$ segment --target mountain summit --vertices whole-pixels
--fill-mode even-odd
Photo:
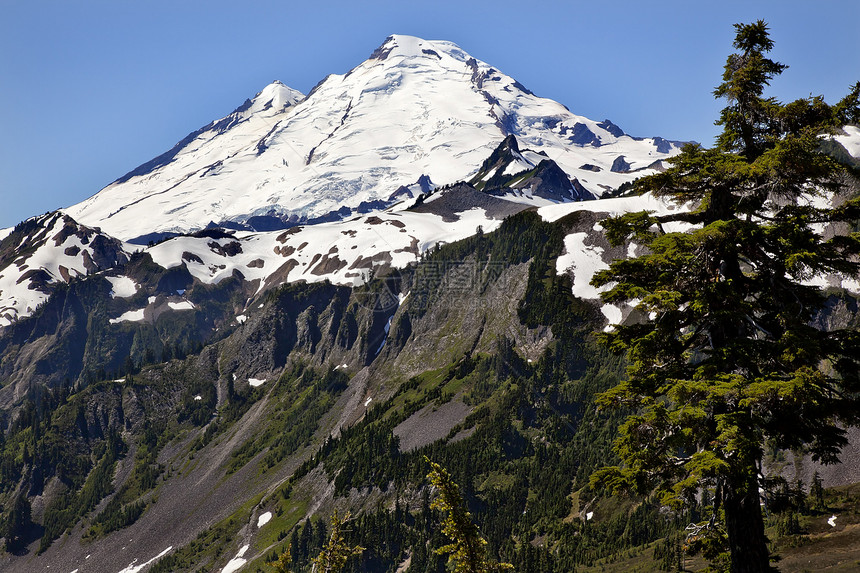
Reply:
[[[344,75],[329,75],[306,96],[275,81],[232,113],[191,134],[166,153],[134,169],[92,197],[66,210],[74,218],[125,240],[169,232],[185,232],[227,222],[246,224],[249,220],[274,217],[283,222],[347,215],[387,205],[394,191],[428,178],[438,186],[469,178],[507,135],[515,135],[523,147],[543,152],[595,197],[635,177],[632,172],[652,167],[675,152],[678,146],[660,138],[633,138],[608,121],[598,122],[576,115],[557,102],[536,96],[515,80],[470,55],[453,43],[396,35],[390,37],[365,61]]]

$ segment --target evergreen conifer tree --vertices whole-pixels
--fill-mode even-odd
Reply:
[[[0,533],[5,539],[5,550],[9,552],[17,552],[26,548],[26,539],[27,531],[31,525],[31,507],[24,491],[21,491],[15,496],[7,515],[5,521],[0,529]]]
[[[647,247],[646,255],[616,262],[594,276],[593,285],[609,287],[602,297],[607,303],[634,302],[644,318],[601,335],[610,348],[628,353],[628,379],[598,398],[602,407],[623,407],[632,412],[623,423],[615,447],[623,464],[595,472],[593,481],[615,489],[658,491],[666,503],[681,504],[706,487],[714,492],[713,528],[726,530],[733,573],[770,571],[760,500],[765,444],[780,448],[807,448],[817,460],[834,463],[846,441],[844,427],[860,422],[860,338],[855,331],[818,329],[812,322],[827,297],[814,279],[825,274],[857,277],[860,236],[847,228],[860,214],[858,199],[833,201],[850,177],[850,170],[823,152],[828,134],[859,117],[860,82],[838,105],[830,106],[817,96],[784,104],[764,96],[764,88],[787,67],[766,57],[773,45],[764,22],[736,26],[735,53],[727,58],[723,80],[713,93],[729,103],[716,123],[724,128],[713,149],[687,144],[665,172],[638,180],[635,188],[689,207],[680,213],[658,216],[645,212],[628,214],[602,222],[614,245],[631,239]]]
[[[355,555],[359,555],[364,551],[364,547],[358,546],[350,547],[347,543],[343,536],[343,524],[349,520],[350,515],[348,512],[341,520],[336,510],[331,517],[331,529],[328,541],[324,545],[319,555],[313,559],[315,573],[335,573],[341,571],[350,557]]]
[[[291,547],[289,543],[288,543],[283,551],[277,559],[269,563],[274,573],[292,573],[291,568],[292,562]]]
[[[810,487],[809,496],[809,505],[811,509],[818,511],[824,511],[826,507],[824,496],[824,491],[823,482],[818,471],[815,471]]]
[[[449,564],[455,573],[493,573],[514,569],[510,564],[495,562],[486,558],[486,549],[487,541],[481,536],[478,528],[472,520],[458,486],[442,466],[434,462],[430,462],[432,470],[427,477],[438,491],[438,497],[430,504],[432,508],[446,513],[443,523],[443,533],[453,542],[438,549],[437,554],[449,554]]]

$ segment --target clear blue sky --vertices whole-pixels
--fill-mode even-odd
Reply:
[[[365,59],[392,32],[453,41],[472,54],[514,77],[537,94],[560,101],[575,113],[599,120],[608,118],[633,135],[697,141],[710,145],[716,132],[713,122],[721,105],[710,96],[731,48],[734,23],[766,19],[776,45],[772,57],[791,66],[770,92],[782,101],[822,93],[829,102],[840,98],[860,76],[860,0],[694,1],[516,1],[468,2],[464,0],[312,2],[273,1],[241,2],[176,0],[118,1],[0,1],[0,228],[10,226],[24,218],[81,201],[124,173],[166,150],[188,133],[228,113],[275,78],[305,93],[328,73],[344,73]]]

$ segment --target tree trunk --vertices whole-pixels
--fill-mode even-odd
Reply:
[[[770,566],[757,482],[754,477],[745,484],[733,484],[728,487],[723,500],[730,551],[732,573],[762,573],[774,571]]]

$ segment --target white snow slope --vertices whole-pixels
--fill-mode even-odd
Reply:
[[[420,254],[440,242],[448,242],[465,238],[474,234],[478,225],[488,232],[497,228],[501,221],[488,218],[483,209],[473,209],[460,214],[457,221],[446,221],[438,215],[394,210],[359,216],[349,220],[297,227],[284,231],[253,233],[239,233],[235,239],[198,238],[187,236],[174,238],[146,249],[156,263],[165,268],[185,264],[194,278],[208,284],[216,283],[239,271],[247,281],[258,281],[257,293],[286,282],[329,280],[337,284],[354,285],[367,281],[369,269],[385,265],[400,269],[417,260]]]
[[[150,254],[155,263],[164,268],[186,265],[192,276],[204,284],[214,284],[239,272],[243,279],[256,284],[257,294],[288,282],[329,280],[337,284],[356,285],[365,283],[372,269],[387,267],[402,268],[417,260],[420,254],[438,243],[459,240],[473,235],[479,225],[488,233],[501,225],[501,219],[488,217],[484,209],[472,208],[447,218],[434,214],[401,210],[406,204],[402,203],[393,208],[345,220],[291,228],[285,231],[238,233],[232,238],[179,236],[146,248],[113,242],[118,248],[114,264],[96,267],[89,254],[93,241],[84,242],[78,235],[61,231],[65,228],[95,233],[92,229],[77,225],[66,214],[54,213],[32,220],[34,230],[26,234],[5,264],[0,260],[0,328],[32,314],[38,306],[47,300],[53,285],[99,271],[111,271],[106,277],[111,286],[110,296],[117,299],[133,296],[140,288],[129,278],[110,270],[119,262],[125,262],[135,249]],[[164,312],[190,310],[195,307],[178,293],[165,306],[151,296],[148,307],[160,307]],[[111,319],[110,323],[148,320],[145,308],[135,308]]]
[[[228,220],[243,221],[254,215],[321,216],[345,207],[356,209],[363,202],[387,200],[402,186],[412,185],[424,174],[439,186],[468,178],[508,133],[516,135],[522,147],[542,151],[597,196],[647,171],[678,151],[676,145],[660,138],[632,138],[608,121],[599,123],[574,114],[557,102],[536,96],[508,76],[475,59],[452,43],[393,35],[364,62],[344,75],[329,75],[306,97],[276,81],[232,114],[193,133],[167,153],[143,165],[86,200],[65,210],[75,219],[126,241],[154,232],[185,232]]]
[[[54,285],[72,280],[127,260],[127,252],[120,243],[96,230],[80,225],[57,211],[29,219],[23,223],[17,235],[13,232],[0,241],[0,245],[7,248],[0,249],[0,324],[1,328],[31,314],[48,299]],[[11,240],[19,244],[12,246]]]

